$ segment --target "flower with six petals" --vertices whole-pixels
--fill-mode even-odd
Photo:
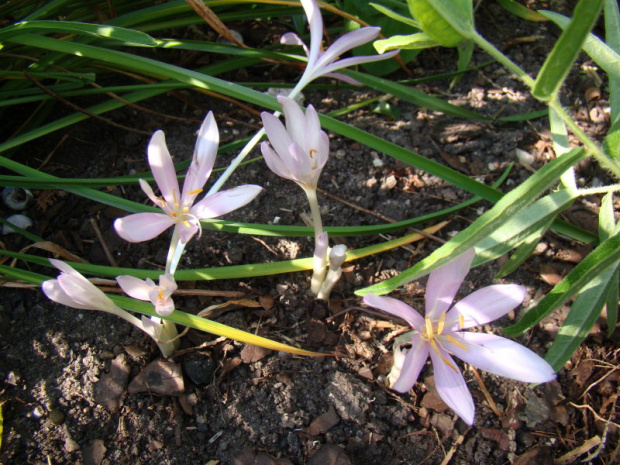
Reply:
[[[539,383],[551,381],[556,377],[552,367],[543,359],[532,351],[515,342],[492,334],[462,331],[498,319],[522,303],[525,296],[525,287],[512,284],[493,285],[480,289],[451,305],[469,269],[475,253],[470,250],[431,273],[428,281],[425,300],[426,311],[424,317],[408,305],[396,299],[369,294],[364,297],[364,304],[384,311],[405,320],[414,330],[401,336],[394,343],[394,366],[389,377],[392,388],[403,393],[409,391],[416,381],[429,356],[433,365],[436,388],[441,398],[468,424],[474,424],[474,403],[465,381],[451,355],[453,355],[476,367],[494,374],[529,383]],[[401,347],[407,344],[412,345],[408,350]]]
[[[126,294],[135,299],[146,301],[150,301],[155,307],[155,311],[162,316],[168,316],[174,311],[175,307],[171,296],[178,287],[172,275],[168,274],[164,274],[159,276],[159,285],[157,285],[149,278],[142,280],[136,277],[127,275],[119,276],[116,279],[119,285]]]
[[[263,123],[269,142],[262,142],[261,150],[268,167],[279,176],[294,181],[306,190],[316,190],[319,176],[329,156],[329,139],[327,135],[321,128],[317,112],[311,104],[304,113],[296,102],[288,97],[278,96],[278,101],[282,107],[285,120],[285,125],[275,116],[267,112],[261,112]]]
[[[152,189],[146,181],[140,179],[140,186],[145,193],[156,205],[162,209],[163,213],[146,212],[133,214],[116,220],[114,226],[118,234],[124,239],[130,242],[140,242],[152,239],[173,225],[177,228],[179,239],[182,244],[186,244],[200,229],[199,221],[218,217],[245,205],[255,198],[263,188],[255,185],[245,185],[207,196],[195,203],[197,196],[201,193],[213,167],[219,141],[219,135],[214,116],[209,112],[200,128],[192,160],[182,190],[180,190],[171,156],[167,148],[163,131],[159,130],[153,134],[148,147],[148,160],[157,185],[161,193],[161,197],[157,197]]]
[[[358,81],[335,71],[344,68],[357,65],[391,58],[400,51],[396,50],[379,55],[354,57],[339,59],[340,56],[356,47],[367,43],[376,38],[380,31],[381,27],[363,27],[357,30],[349,32],[338,39],[326,50],[322,50],[323,26],[322,17],[318,3],[314,0],[300,0],[307,16],[310,29],[310,48],[294,33],[286,33],[281,38],[281,43],[288,45],[302,45],[309,59],[306,68],[296,87],[303,88],[313,80],[323,76],[339,79],[354,85],[361,85]]]

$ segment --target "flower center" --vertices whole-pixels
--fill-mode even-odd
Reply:
[[[446,313],[443,311],[435,327],[432,321],[427,315],[425,318],[425,326],[421,336],[428,342],[435,353],[440,356],[441,360],[457,373],[458,371],[456,368],[442,353],[440,346],[443,338],[444,339],[464,350],[467,350],[467,347],[450,334],[442,334],[445,328]],[[462,326],[463,322],[462,316],[459,316],[459,326]]]

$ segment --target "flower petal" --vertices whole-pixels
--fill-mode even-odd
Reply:
[[[522,286],[514,284],[501,284],[486,287],[478,290],[457,302],[446,314],[445,327],[448,333],[477,326],[496,320],[518,306],[522,303],[526,293],[526,288]]]
[[[209,219],[218,217],[244,206],[255,198],[261,192],[262,187],[255,185],[243,185],[228,190],[220,191],[201,200],[192,207],[191,213],[199,219]]]
[[[265,141],[261,143],[260,148],[265,161],[270,170],[279,176],[293,181],[298,181],[287,168],[279,154],[270,146],[268,142]]]
[[[166,144],[164,131],[158,130],[152,136],[147,149],[149,165],[158,187],[163,197],[169,205],[173,205],[180,200],[178,197],[180,193],[176,174],[172,160]]]
[[[457,345],[449,342],[441,342],[444,348],[466,362],[487,372],[524,382],[533,383],[547,382],[556,378],[556,374],[549,363],[529,349],[513,341],[493,334],[466,332],[453,333],[455,338],[465,346],[465,350]]]
[[[372,294],[366,294],[363,299],[364,304],[384,311],[404,320],[413,328],[419,330],[425,328],[425,320],[419,313],[410,306],[401,301],[391,297],[379,296]]]
[[[377,55],[360,56],[347,58],[336,61],[323,67],[321,75],[326,76],[337,70],[355,66],[361,64],[385,60],[391,58],[399,53],[399,50],[392,51]]]
[[[449,308],[453,300],[470,268],[471,263],[475,255],[474,249],[469,250],[432,272],[428,280],[425,299],[426,303],[426,316],[431,318],[432,322],[438,320],[440,315]]]
[[[314,0],[301,0],[301,3],[307,16],[310,28],[310,42],[308,62],[308,68],[306,69],[313,67],[320,55],[323,35],[323,24],[322,17],[318,3]]]
[[[69,307],[81,309],[92,309],[76,301],[63,290],[60,284],[57,279],[51,279],[43,282],[41,286],[42,290],[47,297],[51,300],[58,303]]]
[[[168,215],[161,213],[137,213],[115,220],[114,225],[115,229],[120,236],[129,242],[141,242],[152,239],[160,234],[174,224],[174,220]]]
[[[431,349],[430,354],[432,360],[434,371],[434,379],[437,390],[442,400],[464,420],[467,424],[472,425],[474,421],[475,409],[472,396],[468,389],[465,381],[456,364],[449,354],[441,350],[441,356]]]
[[[128,275],[116,276],[116,280],[123,291],[132,298],[144,301],[149,301],[149,292],[153,286],[149,285],[148,283],[143,280],[133,276]]]
[[[219,142],[219,134],[216,122],[212,112],[209,112],[205,118],[198,133],[197,139],[192,161],[189,167],[183,187],[182,201],[185,206],[189,206],[204,186],[210,174],[214,164]]]
[[[66,274],[61,274],[57,280],[65,295],[75,303],[68,306],[85,309],[99,310],[111,313],[117,313],[115,304],[100,290],[84,277],[81,275],[78,276]]]
[[[310,129],[308,126],[308,119],[298,104],[294,100],[278,94],[277,99],[282,108],[285,119],[286,130],[290,136],[291,140],[298,143],[305,151],[307,144],[304,142],[307,140]],[[315,112],[314,115],[318,122],[318,117]]]
[[[408,392],[413,386],[418,379],[419,375],[425,364],[429,355],[429,350],[428,345],[419,334],[414,333],[412,337],[411,347],[408,351],[404,361],[402,369],[399,377],[391,388],[402,393]]]
[[[316,70],[321,69],[321,75],[324,75],[324,69],[336,60],[342,55],[348,51],[360,45],[363,45],[377,37],[381,29],[380,27],[364,27],[350,32],[340,37],[330,46],[325,51],[320,57],[315,66]]]
[[[283,123],[271,113],[262,112],[261,115],[265,131],[270,142],[274,150],[280,157],[287,153],[289,145],[293,142]]]

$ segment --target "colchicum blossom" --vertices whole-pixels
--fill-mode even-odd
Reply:
[[[472,425],[474,421],[474,403],[465,381],[451,355],[453,355],[474,366],[491,373],[527,383],[539,383],[551,381],[556,377],[552,367],[543,359],[532,351],[515,342],[492,334],[462,331],[498,319],[522,303],[525,296],[525,288],[515,284],[492,285],[476,291],[450,307],[469,269],[475,253],[472,249],[431,273],[428,281],[425,302],[426,312],[424,317],[408,305],[396,299],[368,294],[363,298],[366,305],[380,309],[405,320],[414,330],[401,336],[394,343],[394,366],[389,376],[390,385],[394,390],[404,393],[412,388],[429,356],[433,364],[435,383],[440,397],[467,423]],[[412,345],[408,350],[401,347],[407,344]]]
[[[144,316],[140,319],[119,307],[105,294],[81,274],[69,265],[59,260],[50,259],[50,263],[62,272],[57,279],[48,280],[42,283],[42,290],[49,299],[63,305],[78,309],[97,310],[113,314],[132,324],[153,338],[157,343],[164,356],[170,355],[174,350],[174,343],[161,341],[160,338],[167,335],[162,325]]]
[[[262,188],[255,185],[245,185],[207,196],[195,203],[197,196],[201,193],[213,167],[219,142],[219,135],[214,116],[209,112],[200,128],[193,157],[181,192],[171,156],[167,148],[163,131],[159,130],[153,134],[148,147],[148,160],[157,185],[161,193],[161,197],[157,197],[147,182],[140,180],[140,186],[145,193],[156,205],[162,209],[164,213],[137,213],[116,220],[114,224],[116,230],[121,237],[130,242],[140,242],[152,239],[173,225],[181,244],[186,244],[200,229],[199,221],[218,217],[246,205],[258,195]]]
[[[354,85],[361,85],[358,81],[339,73],[335,73],[336,70],[360,64],[378,61],[390,58],[396,55],[399,51],[397,50],[380,55],[355,57],[339,59],[339,57],[354,48],[367,43],[376,38],[380,31],[380,27],[364,27],[346,34],[339,38],[326,50],[322,51],[323,25],[322,17],[318,3],[314,0],[300,0],[307,16],[310,28],[310,48],[294,33],[287,33],[282,36],[281,43],[288,45],[302,45],[308,57],[307,66],[296,88],[302,89],[313,80],[323,76],[336,78]]]
[[[323,232],[322,220],[317,197],[317,185],[320,174],[329,156],[329,139],[326,133],[322,131],[317,113],[313,106],[309,105],[305,113],[295,101],[287,97],[278,96],[278,101],[282,107],[285,120],[285,125],[274,115],[266,112],[261,113],[264,128],[270,141],[261,143],[261,151],[268,166],[273,172],[282,177],[296,182],[304,191],[308,199],[312,215],[312,219],[315,235],[314,271],[311,283],[311,291],[315,296],[319,293],[327,271],[328,238],[327,233]]]
[[[174,311],[175,306],[171,296],[177,288],[177,284],[171,274],[164,274],[159,277],[159,285],[157,285],[150,279],[142,280],[133,276],[124,275],[116,278],[119,285],[126,294],[133,298],[144,301],[150,301],[155,307],[155,311],[162,316],[168,316]]]
[[[278,101],[282,107],[286,126],[275,116],[267,112],[261,112],[263,123],[269,142],[262,142],[261,151],[269,168],[279,176],[294,181],[305,190],[316,190],[319,176],[329,156],[329,139],[326,133],[322,131],[317,113],[313,106],[309,105],[305,113],[295,101],[287,97],[278,96]]]

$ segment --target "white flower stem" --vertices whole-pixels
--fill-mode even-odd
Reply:
[[[304,190],[308,199],[310,208],[313,225],[315,232],[315,239],[319,238],[323,232],[322,220],[320,211],[320,207],[318,201],[316,188],[311,189],[309,188]]]

